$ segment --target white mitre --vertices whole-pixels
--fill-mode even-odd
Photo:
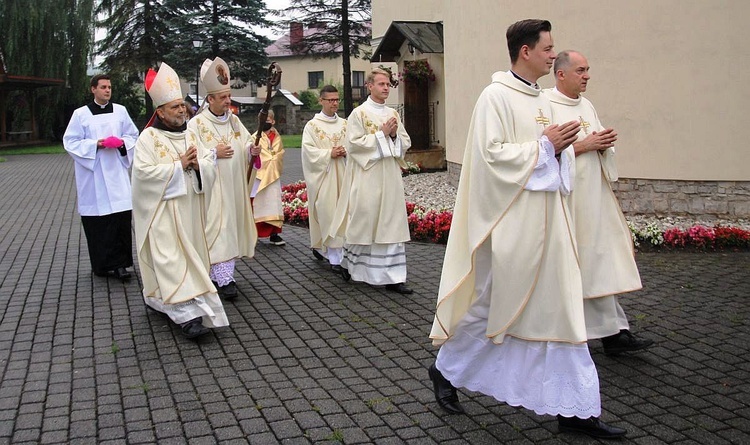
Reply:
[[[150,68],[147,74],[145,84],[146,89],[153,101],[155,108],[178,99],[184,99],[181,89],[179,77],[175,71],[169,66],[166,63],[162,62],[157,72]]]
[[[207,94],[213,94],[230,91],[230,72],[227,63],[217,56],[214,60],[206,59],[201,68],[201,80],[205,87]]]

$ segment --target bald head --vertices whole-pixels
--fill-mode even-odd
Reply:
[[[566,50],[559,53],[555,60],[553,68],[556,80],[556,88],[565,95],[572,98],[578,98],[581,92],[586,92],[587,83],[590,78],[588,61],[581,53],[571,50]]]
[[[570,67],[571,63],[571,56],[583,56],[579,52],[572,50],[564,50],[558,54],[553,66],[553,71],[556,72],[561,69],[566,69]]]

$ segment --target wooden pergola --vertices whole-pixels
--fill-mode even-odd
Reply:
[[[7,69],[2,51],[0,49],[0,145],[6,145],[14,143],[13,139],[19,139],[24,136],[29,140],[39,140],[38,129],[36,123],[36,113],[33,95],[33,90],[44,87],[61,86],[65,83],[62,79],[45,78],[30,76],[24,76],[8,74]],[[7,127],[7,116],[9,96],[11,91],[23,91],[29,105],[30,121],[30,128],[21,130],[15,129],[9,131]]]

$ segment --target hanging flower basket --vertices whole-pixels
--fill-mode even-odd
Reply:
[[[404,83],[414,82],[435,81],[436,77],[427,60],[418,60],[414,61],[405,61],[403,69],[399,74],[399,79]]]

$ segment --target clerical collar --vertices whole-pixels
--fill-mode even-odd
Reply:
[[[572,98],[566,94],[561,91],[555,86],[553,89],[553,91],[566,98],[572,101],[576,101],[577,102],[581,100],[581,94],[578,95],[578,97]]]
[[[105,105],[101,105],[92,100],[87,106],[93,115],[104,114],[109,113],[113,113],[113,106],[110,100]]]
[[[225,121],[229,116],[229,112],[225,112],[219,115],[215,114],[209,107],[208,110],[211,114],[221,121]]]
[[[335,122],[338,120],[338,116],[339,115],[335,114],[333,116],[329,116],[325,114],[325,113],[321,111],[322,112],[318,113],[318,118],[321,120],[329,122]]]
[[[514,72],[515,71],[510,70],[509,72],[517,79],[529,86],[535,88],[535,89],[539,89],[539,87],[537,83],[532,83],[529,81],[523,78]]]
[[[156,116],[154,122],[152,126],[157,129],[164,131],[176,133],[178,132],[182,132],[186,131],[187,127],[187,122],[184,122],[180,127],[176,128],[172,128],[167,126]]]
[[[366,102],[366,103],[376,109],[381,110],[385,108],[385,104],[378,103],[373,100],[372,99],[369,95]]]

